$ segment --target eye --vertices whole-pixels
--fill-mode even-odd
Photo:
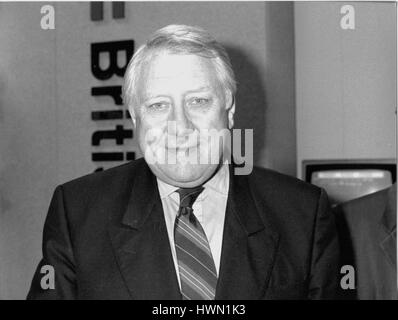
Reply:
[[[204,106],[208,104],[210,100],[211,99],[203,98],[195,98],[197,97],[190,99],[189,101],[189,105],[194,106]]]
[[[148,111],[162,111],[167,109],[168,107],[168,103],[166,102],[157,102],[152,104],[151,104],[146,107],[150,110]]]

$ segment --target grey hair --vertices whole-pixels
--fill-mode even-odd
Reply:
[[[211,59],[215,67],[218,78],[225,89],[235,96],[237,86],[234,74],[229,57],[225,49],[206,31],[198,27],[183,25],[169,25],[156,31],[145,44],[141,45],[131,59],[127,67],[124,80],[123,91],[123,98],[124,102],[128,107],[133,106],[137,81],[143,62],[155,51],[166,50],[175,54],[192,54]]]

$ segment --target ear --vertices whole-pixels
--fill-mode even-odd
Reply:
[[[229,90],[228,89],[226,96],[226,108],[228,111],[228,125],[229,129],[232,129],[234,125],[235,104],[235,98]]]
[[[135,112],[133,106],[130,105],[128,109],[130,114],[133,125],[133,128],[136,129],[136,117]]]

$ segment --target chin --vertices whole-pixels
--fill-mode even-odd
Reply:
[[[153,173],[161,180],[171,185],[179,187],[195,187],[204,183],[213,175],[218,165],[180,165],[162,165],[154,167],[151,166]]]

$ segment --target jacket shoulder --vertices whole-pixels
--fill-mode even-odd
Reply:
[[[277,194],[282,195],[285,197],[298,198],[302,197],[309,198],[314,198],[318,199],[321,192],[321,188],[311,184],[303,181],[297,178],[269,169],[257,167],[254,167],[249,179],[255,184],[257,189],[265,191],[269,194],[275,195]]]
[[[288,232],[287,230],[295,229],[299,225],[311,226],[318,213],[328,208],[329,204],[326,192],[320,188],[293,177],[269,169],[261,168],[253,168],[253,172],[249,177],[249,184],[256,203],[265,219],[276,225],[278,229]]]
[[[124,180],[133,178],[136,173],[143,168],[144,163],[143,159],[139,159],[103,171],[91,173],[72,180],[65,183],[61,184],[61,187],[66,190],[77,190],[81,191],[88,188],[92,191],[95,191],[96,188],[100,188],[101,186],[105,186],[109,189],[112,185],[123,182]]]

